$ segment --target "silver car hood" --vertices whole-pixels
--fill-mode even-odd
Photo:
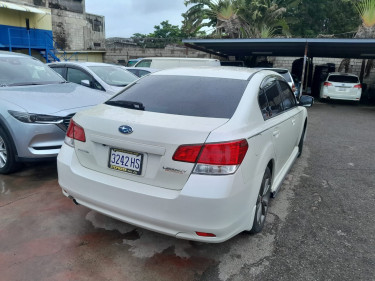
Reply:
[[[80,85],[72,83],[64,83],[60,84],[37,85],[29,86],[20,86],[0,88],[0,99],[14,104],[22,108],[29,113],[33,113],[63,116],[69,113],[77,111],[81,109],[102,103],[112,96],[107,93],[90,89]]]

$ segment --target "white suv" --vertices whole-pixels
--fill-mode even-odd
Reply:
[[[357,75],[345,73],[341,73],[333,72],[335,73],[330,73],[322,85],[320,92],[320,99],[331,99],[344,100],[359,101],[361,97],[362,91],[362,87]]]

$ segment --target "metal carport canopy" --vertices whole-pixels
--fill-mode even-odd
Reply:
[[[220,56],[224,57],[233,56],[251,56],[256,55],[271,56],[294,57],[304,57],[306,45],[307,47],[307,57],[314,57],[350,58],[375,58],[375,39],[317,39],[295,38],[279,38],[275,39],[184,39],[183,42],[186,46]]]

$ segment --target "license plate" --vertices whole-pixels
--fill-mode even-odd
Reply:
[[[142,172],[142,170],[143,154],[141,153],[129,151],[124,150],[115,148],[111,148],[110,151],[109,158],[108,167],[112,169],[125,172],[136,175],[140,175]]]

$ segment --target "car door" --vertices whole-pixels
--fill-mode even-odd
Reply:
[[[294,148],[297,147],[301,131],[303,119],[302,116],[302,112],[298,106],[297,107],[297,102],[294,95],[289,86],[285,81],[278,81],[281,93],[284,112],[288,115],[289,119],[285,128],[287,133],[290,137],[290,141],[291,145],[290,145],[289,150],[290,156],[292,153]]]
[[[274,76],[269,76],[263,81],[261,90],[264,94],[267,101],[268,107],[262,109],[263,118],[264,116],[268,125],[268,130],[271,130],[272,135],[272,139],[275,151],[276,156],[275,165],[277,175],[285,165],[291,154],[293,144],[291,144],[290,127],[290,117],[284,109],[282,96],[278,82],[278,77]]]

